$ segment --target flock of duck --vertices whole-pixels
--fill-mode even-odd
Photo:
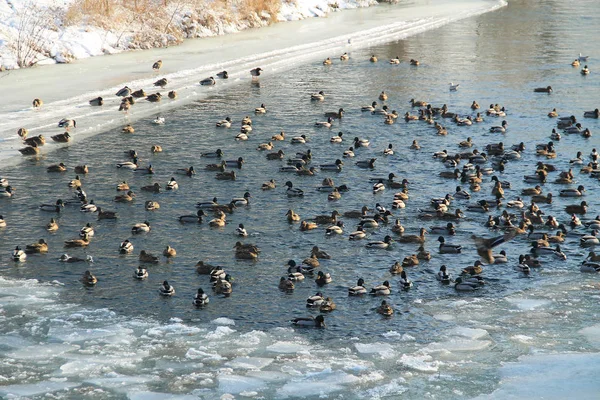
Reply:
[[[558,171],[553,161],[558,157],[556,146],[563,134],[578,134],[585,138],[592,136],[575,115],[560,116],[555,108],[547,115],[557,121],[548,142],[538,144],[534,150],[526,149],[523,142],[506,146],[504,134],[509,133],[506,109],[496,103],[483,110],[475,100],[469,107],[470,113],[463,115],[450,111],[446,105],[435,107],[425,100],[410,99],[411,110],[402,116],[387,107],[388,94],[383,90],[377,100],[360,108],[361,112],[383,117],[383,124],[391,125],[402,119],[408,124],[419,123],[431,126],[432,135],[447,136],[449,123],[461,127],[484,123],[486,118],[503,120],[489,128],[490,133],[498,134],[497,140],[475,149],[475,139],[469,137],[456,143],[459,152],[437,149],[432,155],[440,168],[439,177],[457,182],[455,191],[430,198],[429,204],[410,205],[410,180],[389,172],[388,176],[369,177],[373,195],[378,198],[392,189],[393,195],[372,205],[366,204],[360,209],[302,218],[296,210],[290,208],[283,217],[303,231],[322,229],[325,235],[347,235],[350,241],[357,242],[368,238],[370,232],[386,233],[382,241],[365,240],[364,246],[375,251],[389,249],[396,243],[418,245],[416,252],[393,264],[388,271],[393,276],[399,276],[398,288],[409,291],[413,284],[408,275],[409,270],[432,258],[426,247],[429,233],[435,235],[439,254],[460,254],[467,246],[476,249],[479,259],[461,269],[455,279],[445,264],[440,266],[435,278],[443,285],[450,285],[457,291],[475,291],[486,285],[483,275],[485,265],[511,263],[516,271],[525,274],[549,261],[567,260],[561,247],[576,240],[583,249],[599,245],[600,216],[587,220],[582,217],[589,213],[585,186],[575,180],[600,178],[599,154],[594,148],[590,154],[577,153],[568,170]],[[257,146],[256,150],[267,162],[278,161],[283,163],[278,172],[284,179],[268,179],[260,186],[262,191],[276,190],[279,181],[285,181],[285,195],[301,201],[306,191],[294,185],[293,176],[315,176],[321,171],[340,173],[350,164],[367,174],[375,168],[377,157],[352,161],[370,142],[367,138],[353,137],[351,146],[330,163],[312,164],[314,154],[322,149],[299,151],[288,157],[282,149],[276,149],[278,143],[311,144],[306,135],[289,136],[283,130]],[[317,286],[324,288],[334,280],[331,274],[320,269],[320,260],[333,258],[325,251],[314,245],[309,256],[299,263],[292,259],[286,263],[278,284],[280,290],[290,292],[305,279],[313,277]],[[221,205],[217,198],[196,203],[196,213],[177,217],[181,224],[197,224],[207,222],[210,227],[221,228],[226,227],[228,215],[248,205],[252,197],[249,191]],[[82,213],[95,213],[98,219],[118,219],[117,213],[96,205],[87,195],[80,177],[90,173],[87,164],[74,167],[75,178],[67,183],[74,192],[73,199],[38,205],[41,212],[60,213],[69,205],[77,205]],[[207,160],[204,170],[216,172],[216,180],[234,181],[246,162],[242,156],[227,161],[221,148],[201,153],[199,160]],[[536,168],[522,178],[531,187],[521,187],[520,196],[507,195],[518,184],[498,178],[506,169],[517,163],[526,151],[534,152],[539,159]],[[234,280],[225,268],[200,261],[196,266],[197,273],[208,276],[215,294],[229,296],[233,292]],[[487,237],[472,236],[472,243],[450,243],[463,219],[478,223],[490,230]],[[235,245],[235,258],[242,260],[258,260],[261,250],[257,245],[242,242],[249,234],[241,222],[233,232],[241,239]],[[126,86],[115,94],[122,99],[119,110],[126,112],[141,98],[153,103],[161,100],[161,93],[148,94],[142,89],[135,91]],[[362,276],[348,291],[349,296],[387,296],[394,292],[389,279],[368,289]],[[555,202],[552,192],[544,192],[544,184],[565,185],[556,195],[577,201],[564,207],[564,213],[547,216],[544,206]],[[352,189],[346,185],[336,185],[331,177],[325,177],[315,189],[325,194],[333,205]],[[422,224],[418,234],[409,234],[393,212],[412,206]],[[28,254],[48,253],[50,249],[43,238],[23,247],[16,245],[11,258],[18,262],[25,261]],[[495,252],[494,248],[518,237],[524,237],[529,245],[515,262],[503,251]],[[306,300],[306,306],[326,313],[337,309],[333,298],[320,291]],[[141,166],[136,150],[126,151],[127,160],[117,164],[116,168],[153,175],[153,166]],[[65,241],[64,248],[87,247],[94,238],[94,224],[88,223],[79,230],[79,237]],[[45,143],[43,135],[28,138],[26,127],[17,131],[27,146],[19,151],[24,155],[36,155]],[[143,280],[149,276],[145,265],[158,263],[161,258],[142,249],[139,254],[140,266],[133,272],[133,278]],[[112,201],[123,203],[135,201],[136,195],[127,182],[114,182],[118,194]],[[346,119],[344,107],[322,115],[327,120],[315,122],[315,128],[329,129],[339,120]],[[78,124],[73,119],[62,119],[57,125],[67,131],[51,137],[56,142],[67,143]],[[581,272],[600,272],[600,256],[591,251],[581,262]],[[294,318],[292,324],[325,328],[324,315]],[[252,138],[252,117],[245,116],[235,139],[243,142]],[[7,179],[0,179],[0,198],[11,199],[16,192]],[[209,295],[200,287],[192,298],[193,305],[203,307],[209,304]],[[131,226],[132,235],[145,234],[153,230],[148,220]],[[375,312],[387,317],[394,315],[393,306],[384,299]],[[165,280],[157,291],[163,296],[174,296],[175,288]],[[198,171],[192,166],[183,166],[172,174],[193,177]],[[121,254],[132,254],[135,246],[129,239],[117,246]],[[99,281],[88,269],[80,279],[86,285],[96,285]],[[64,173],[70,169],[63,163],[47,166],[48,173]],[[398,149],[391,143],[379,151],[382,157],[392,157]],[[61,262],[94,262],[90,256],[84,259],[62,254]],[[230,116],[216,122],[216,128],[229,129],[235,124]],[[160,182],[139,188],[143,192],[157,193],[163,190]],[[164,186],[166,191],[177,191],[180,185],[173,176]],[[329,139],[331,144],[346,143],[344,132],[338,132]],[[321,102],[328,98],[324,90],[310,95],[310,101]],[[470,203],[473,192],[489,192],[489,198]],[[271,111],[262,103],[253,113],[267,118]],[[143,204],[147,211],[158,210],[161,204],[150,199]],[[422,150],[416,139],[401,150],[409,152]],[[176,257],[177,250],[168,245],[161,254],[168,258]],[[56,219],[52,217],[45,228],[51,233],[59,229]],[[583,118],[600,118],[599,110],[582,113]],[[216,85],[213,76],[199,81],[202,86]],[[256,68],[249,72],[253,80],[258,79],[263,69]],[[90,100],[90,106],[104,106],[104,99],[98,98]],[[163,78],[153,84],[163,89],[169,82]],[[533,91],[551,94],[553,89],[549,86]],[[0,229],[12,223],[0,216]],[[134,133],[133,125],[123,127],[123,133]],[[161,153],[162,146],[154,144],[151,153]],[[160,59],[152,66],[157,72],[163,66]],[[33,107],[43,107],[43,101],[35,98]],[[228,79],[227,71],[216,74],[219,79]],[[349,60],[349,54],[345,53],[339,57],[342,63]],[[581,56],[572,63],[576,66],[587,58]],[[328,57],[322,64],[330,67],[334,62]],[[449,84],[451,92],[459,89],[459,84]],[[158,116],[153,123],[164,124],[164,118]],[[410,66],[419,67],[419,60],[410,60]],[[400,64],[400,58],[390,59],[389,64]],[[176,98],[178,93],[171,91],[167,97]],[[379,62],[374,54],[368,62]],[[346,223],[357,227],[346,231]]]

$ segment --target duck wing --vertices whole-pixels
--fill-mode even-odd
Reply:
[[[475,243],[479,256],[488,263],[491,264],[495,261],[492,255],[492,248],[509,241],[516,236],[516,231],[509,231],[503,235],[487,239],[485,238],[478,237],[474,235],[471,237]]]

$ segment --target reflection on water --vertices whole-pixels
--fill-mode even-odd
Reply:
[[[150,120],[134,123],[136,132],[129,136],[116,129],[2,172],[17,190],[15,198],[0,201],[0,210],[10,226],[0,231],[0,249],[5,276],[62,282],[59,302],[82,305],[89,310],[68,326],[94,329],[103,317],[123,328],[118,339],[131,343],[132,364],[110,367],[106,353],[89,375],[104,380],[108,371],[133,377],[135,365],[161,377],[150,389],[159,392],[190,393],[199,387],[209,388],[196,396],[214,396],[214,391],[256,390],[268,397],[297,395],[296,389],[310,381],[307,397],[359,388],[356,396],[367,398],[402,393],[418,399],[429,393],[450,398],[462,398],[490,392],[499,379],[497,369],[502,361],[513,361],[533,346],[540,351],[590,351],[593,347],[576,333],[595,312],[587,295],[595,293],[596,277],[581,274],[577,268],[584,252],[571,237],[564,246],[567,262],[546,261],[543,269],[526,278],[513,271],[518,255],[527,251],[528,240],[520,238],[502,247],[509,255],[509,264],[484,267],[487,285],[475,294],[460,294],[434,280],[440,264],[446,264],[454,277],[477,258],[469,235],[493,235],[482,226],[488,215],[469,212],[449,242],[463,245],[462,255],[438,254],[437,234],[430,234],[425,245],[433,259],[407,271],[415,286],[409,291],[399,291],[398,279],[387,271],[394,262],[416,252],[418,245],[394,243],[390,250],[373,250],[347,239],[357,221],[345,218],[345,235],[326,237],[324,227],[304,233],[284,219],[289,208],[307,219],[336,210],[343,212],[381,203],[389,208],[395,189],[373,195],[369,178],[393,174],[410,180],[407,208],[392,211],[412,235],[439,222],[418,220],[418,209],[428,207],[429,199],[453,192],[457,184],[437,176],[444,167],[430,155],[438,150],[459,151],[458,142],[471,136],[479,150],[489,143],[527,144],[521,160],[509,163],[500,179],[512,181],[507,200],[519,197],[523,175],[535,172],[535,143],[547,142],[555,121],[544,116],[555,106],[562,115],[580,114],[598,103],[595,75],[583,78],[569,64],[579,51],[581,32],[592,32],[597,22],[593,16],[574,26],[567,18],[588,13],[594,2],[572,4],[568,9],[558,3],[515,1],[506,9],[397,42],[351,53],[350,60],[325,67],[318,62],[274,76],[261,77],[259,85],[248,82],[205,100],[163,113],[159,104],[155,113],[166,118],[166,125],[153,125]],[[488,132],[501,121],[492,118],[471,127],[458,127],[444,119],[449,136],[436,136],[432,127],[420,121],[384,125],[381,117],[359,111],[361,105],[370,104],[384,89],[390,97],[385,103],[403,115],[414,97],[468,115],[471,102],[505,104],[509,129],[505,136]],[[346,159],[341,173],[322,171],[313,177],[301,177],[277,171],[286,161],[270,161],[255,148],[283,130],[288,138],[274,145],[289,157],[311,148],[315,166],[336,161],[357,137],[370,139],[370,147],[356,150],[356,159]],[[50,174],[44,168],[59,161],[71,166],[89,164],[91,173],[81,178],[88,197],[103,208],[119,212],[118,220],[100,220],[69,205],[58,215],[39,211],[37,205],[74,196],[67,184],[75,173]],[[276,288],[290,258],[302,262],[315,244],[332,255],[332,260],[321,260],[320,270],[331,273],[334,282],[320,289],[309,277],[290,294]],[[216,198],[223,204],[250,191],[250,204],[229,214],[224,228],[178,223],[177,216],[196,213],[195,203]],[[291,317],[319,314],[305,308],[305,299],[319,290],[336,301],[338,309],[326,316],[327,331],[303,330],[298,336],[288,328]],[[38,316],[24,316],[36,329],[22,330],[12,314],[4,334],[31,336],[31,342],[74,343],[57,323],[54,310],[51,321],[37,328]],[[382,319],[374,312],[381,298],[348,298],[347,289],[361,276],[370,287],[390,279],[394,293],[386,299],[397,311],[392,319]],[[232,297],[223,298],[212,293],[207,276],[195,274],[194,265],[199,260],[222,266],[234,277]],[[198,155],[221,148],[226,160],[245,159],[235,181],[220,181],[202,167],[215,161]],[[587,155],[598,139],[566,135],[557,145],[559,158],[551,161],[561,172],[580,149]],[[159,255],[168,244],[178,250],[175,258],[148,266],[149,278],[140,282],[132,278],[141,249]],[[47,255],[31,255],[23,265],[7,261],[13,246],[31,243],[45,237],[51,250]],[[278,351],[291,359],[258,368],[273,375],[252,375],[231,360],[240,355],[272,359]],[[138,151],[142,166],[152,165],[156,173],[150,176],[115,168],[130,148]],[[63,241],[74,238],[88,221],[97,231],[87,249],[63,249]],[[315,189],[326,176],[351,188],[335,203]],[[171,368],[195,369],[195,362],[203,362],[212,382],[198,383],[209,376],[182,382],[172,375]],[[233,246],[238,241],[258,244],[262,251],[256,262],[235,259]],[[52,363],[77,383],[84,379],[76,371],[87,358],[74,361],[69,354]],[[594,216],[600,205],[592,178],[576,173],[576,183],[588,187],[587,201]],[[116,183],[126,180],[138,197],[131,203],[113,203]],[[347,115],[331,129],[317,129],[313,124],[342,106]],[[467,204],[492,197],[489,175],[471,201],[455,200],[451,206],[465,210]],[[577,202],[557,198],[553,204],[541,206],[545,213],[566,222],[565,205]],[[174,175],[180,190],[155,194],[139,190],[158,181],[163,186]],[[253,130],[248,141],[234,141],[243,116],[252,115]],[[192,307],[192,297],[199,286],[211,296],[211,303],[201,311]],[[60,263],[57,258],[67,250],[74,257],[94,256],[94,265]],[[35,359],[22,368],[45,380],[51,372]],[[95,287],[83,288],[78,277],[90,268],[100,281]],[[306,192],[304,198],[286,197],[284,183],[289,180]],[[161,298],[157,289],[165,278],[177,289],[175,297]],[[153,228],[148,234],[131,235],[132,225],[148,220]],[[422,66],[389,65],[387,58],[420,59]],[[127,238],[136,246],[132,255],[119,255],[118,245]],[[369,230],[369,240],[383,240],[391,225]],[[199,173],[192,178],[174,174],[177,169],[193,165]],[[229,115],[235,122],[231,129],[216,129],[213,124]],[[549,84],[556,88],[553,95],[534,94],[532,88]],[[56,217],[60,230],[51,235],[43,228],[51,217]],[[376,157],[375,170],[360,169],[354,163]],[[235,327],[207,325],[221,316],[235,321]],[[310,102],[310,94],[322,90],[327,94],[325,102]],[[218,369],[232,365],[233,378],[216,377]],[[276,190],[260,191],[260,185],[271,178],[277,181]],[[242,222],[250,235],[242,240],[233,234]],[[147,199],[160,202],[160,210],[144,211]],[[289,138],[305,134],[309,143],[293,145]],[[345,134],[341,145],[328,142],[339,130]],[[391,142],[397,153],[386,158],[381,152]],[[268,107],[266,115],[251,114],[262,102]],[[555,193],[565,185],[547,184],[543,191]],[[585,119],[584,124],[596,133],[599,121]],[[422,144],[420,152],[408,149],[413,138]],[[448,92],[450,81],[462,84],[457,92]],[[160,144],[165,151],[151,155],[151,145]],[[144,348],[145,340],[155,341],[157,348]],[[379,56],[379,63],[368,63],[371,53]],[[148,319],[161,321],[159,329],[149,325]],[[586,52],[598,54],[598,47],[586,47]],[[167,330],[177,332],[171,344]],[[125,350],[116,344],[113,356]],[[85,347],[100,339],[87,338]],[[17,378],[12,383],[28,382]]]

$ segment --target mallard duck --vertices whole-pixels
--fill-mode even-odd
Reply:
[[[82,283],[87,286],[92,286],[96,284],[97,282],[97,278],[88,270],[86,270],[81,279]]]
[[[419,61],[415,59],[411,59],[409,63],[410,63],[411,66],[419,66],[420,64],[420,62]]]
[[[325,233],[329,236],[335,235],[339,235],[343,234],[343,230],[344,224],[342,221],[338,221],[333,225],[327,227]]]
[[[97,211],[97,207],[92,199],[91,201],[90,199],[89,203],[85,204],[83,204],[80,206],[80,210],[81,212],[92,213]]]
[[[585,247],[590,247],[595,246],[600,244],[600,239],[595,235],[597,235],[597,231],[596,230],[592,230],[591,234],[582,236],[580,239],[580,246]]]
[[[135,279],[142,280],[147,278],[148,277],[148,273],[146,269],[141,266],[137,266],[139,267],[134,271],[133,276]]]
[[[336,309],[338,307],[337,306],[331,297],[327,297],[323,303],[319,308],[320,312],[330,312]]]
[[[32,103],[34,109],[35,108],[39,108],[43,105],[43,101],[41,99],[37,98],[35,99],[34,99]]]
[[[443,284],[449,284],[451,281],[450,275],[447,273],[447,269],[446,265],[442,265],[439,271],[436,275],[436,279],[442,283]]]
[[[19,150],[20,153],[21,151],[21,154],[26,156],[29,155],[35,155],[39,154],[40,150],[37,144],[35,143],[34,143],[30,146],[28,146]]]
[[[215,179],[220,180],[236,180],[236,175],[235,171],[226,172],[228,171],[224,172],[221,172],[216,174]]]
[[[479,256],[485,261],[489,264],[493,264],[494,260],[492,252],[492,248],[509,241],[516,236],[516,232],[506,232],[504,235],[487,239],[482,238],[474,235],[470,236],[475,243]]]
[[[471,196],[468,192],[464,190],[459,186],[457,186],[456,189],[455,194],[454,192],[453,197],[460,199],[470,199],[471,197]]]
[[[72,119],[68,119],[64,118],[58,122],[58,127],[63,128],[64,128],[68,131],[71,128],[76,128],[76,121]]]
[[[470,266],[464,268],[461,273],[464,275],[478,275],[482,273],[483,269],[481,261],[477,260],[474,263],[474,265]]]
[[[163,64],[162,60],[160,60],[156,61],[152,66],[152,69],[156,71],[160,70],[161,66],[162,68],[162,62]]]
[[[356,165],[361,168],[369,168],[373,169],[375,167],[374,164],[376,160],[376,158],[372,158],[368,160],[364,160],[356,162]]]
[[[61,163],[53,165],[48,166],[47,168],[47,172],[66,172],[67,170],[67,168],[65,164],[61,162]]]
[[[397,240],[398,242],[405,243],[424,243],[425,241],[425,235],[427,232],[425,228],[421,228],[418,236],[416,235],[406,235],[400,236]]]
[[[534,89],[534,92],[543,93],[552,93],[552,87],[550,86],[546,86],[548,87],[539,87]]]
[[[314,308],[319,307],[324,303],[325,299],[322,294],[321,292],[318,292],[314,295],[309,297],[306,302],[306,306],[310,308]]]
[[[401,264],[403,268],[408,267],[419,265],[419,260],[416,254],[411,254],[413,255],[407,256],[403,259],[402,264]]]
[[[507,121],[503,120],[501,126],[494,126],[489,129],[490,132],[495,133],[505,133],[507,129]]]
[[[302,221],[300,227],[300,231],[307,231],[312,230],[318,228],[318,226],[316,223],[307,221]]]
[[[134,192],[130,190],[127,193],[120,195],[115,196],[114,201],[117,202],[121,202],[125,203],[133,201],[135,198],[136,197]]]
[[[297,326],[308,327],[321,328],[325,328],[326,326],[324,321],[324,317],[321,315],[314,317],[305,317],[295,318],[290,321],[293,325]]]
[[[453,254],[460,253],[462,249],[462,246],[460,245],[449,244],[445,242],[444,236],[440,236],[439,235],[438,240],[440,243],[439,248],[439,252],[442,254]]]
[[[380,306],[376,309],[377,313],[382,315],[385,317],[389,317],[393,315],[394,311],[392,307],[384,300],[383,299]]]
[[[585,111],[584,113],[584,117],[587,118],[594,118],[598,119],[600,116],[600,111],[597,107],[595,110],[591,111]]]
[[[564,189],[560,191],[559,196],[564,197],[579,197],[584,195],[585,189],[583,185],[579,185],[577,189]]]
[[[12,253],[11,252],[11,257],[13,261],[25,261],[27,257],[27,256],[26,252],[22,250],[19,246],[16,246]]]
[[[151,230],[150,225],[151,224],[147,221],[143,222],[145,223],[140,223],[136,224],[131,228],[131,232],[134,234],[145,233],[149,232]]]
[[[40,253],[47,253],[48,251],[48,246],[47,242],[43,239],[39,239],[39,241],[35,243],[27,245],[26,244],[25,253],[29,254]]]
[[[176,250],[168,245],[167,245],[162,254],[166,257],[168,258],[175,257],[177,254]]]
[[[391,293],[391,289],[389,281],[385,280],[381,285],[376,286],[371,289],[370,294],[375,295],[388,295]]]
[[[7,186],[3,189],[5,190],[0,190],[0,198],[4,197],[5,198],[9,198],[13,196],[13,189],[11,186]]]
[[[202,209],[198,210],[196,215],[185,215],[181,216],[178,218],[179,222],[184,223],[202,223],[202,217],[206,215]]]
[[[330,273],[324,273],[323,271],[319,271],[315,280],[316,284],[320,286],[322,286],[328,284],[332,282],[332,279]]]
[[[583,75],[587,75],[591,72],[590,71],[587,65],[585,65],[584,68],[583,67],[580,71],[580,73]]]
[[[83,237],[81,238],[68,240],[64,242],[64,246],[68,248],[73,247],[86,247],[89,245],[90,241],[88,235],[84,233]]]
[[[287,277],[281,277],[279,283],[279,289],[285,291],[293,291],[295,287],[294,282]]]
[[[160,260],[158,256],[155,256],[149,253],[144,250],[142,250],[139,255],[139,260],[140,262],[151,263],[158,263],[159,261]],[[123,241],[122,246],[123,248],[123,243],[126,243],[124,242]],[[131,250],[133,250],[133,247],[131,247]]]
[[[152,211],[160,209],[160,204],[156,201],[149,200],[144,203],[144,207],[146,211]]]
[[[118,163],[117,164],[117,168],[123,169],[127,169],[134,170],[138,168],[138,159],[139,158],[135,157],[130,161],[126,161]]]
[[[537,185],[533,188],[528,188],[522,189],[521,194],[524,195],[530,196],[531,195],[539,195],[542,193],[542,189],[541,186]]]
[[[211,86],[216,84],[216,81],[213,76],[206,78],[200,81],[200,85],[205,86]]]
[[[383,241],[377,241],[369,242],[365,245],[367,248],[380,249],[387,249],[391,244],[394,240],[388,235],[387,237],[386,235]]]
[[[43,204],[39,206],[39,209],[43,211],[56,212],[60,212],[64,206],[63,200],[59,199],[58,199],[55,204]]]
[[[319,93],[315,93],[311,94],[311,100],[318,101],[323,101],[325,98],[325,93],[322,91],[317,92]]]
[[[64,132],[64,133],[51,136],[52,140],[59,143],[65,143],[69,142],[71,137],[69,133],[70,132]]]
[[[407,276],[407,275],[406,271],[403,270],[400,275],[401,275],[401,277],[399,281],[399,285],[400,285],[402,289],[406,290],[410,289],[413,285],[412,280],[411,282]]]
[[[165,296],[167,297],[172,296],[175,294],[175,290],[173,286],[171,286],[165,279],[161,285],[159,289],[159,293],[161,296]]]
[[[568,205],[565,207],[565,211],[570,214],[585,214],[587,211],[587,203],[586,201],[582,201],[579,205]]]
[[[378,58],[374,55],[372,55],[369,59],[370,62],[374,63],[378,61]]]
[[[291,197],[302,197],[304,194],[303,190],[293,187],[293,185],[291,181],[287,181],[285,185],[287,187],[286,194]]]
[[[133,244],[132,244],[128,239],[120,243],[119,249],[119,253],[124,254],[128,254],[132,252],[134,248]],[[140,259],[141,261],[142,253],[145,254],[147,254],[143,250],[141,254],[140,252]]]
[[[561,260],[566,260],[567,256],[563,252],[558,244],[555,248],[543,246],[539,246],[538,242],[532,242],[531,253],[535,256],[547,255],[551,255]]]
[[[210,221],[209,222],[209,226],[217,228],[218,227],[224,227],[226,223],[226,219],[225,221],[226,216],[225,213],[221,212],[219,212],[218,216]]]
[[[458,277],[457,279],[456,277],[454,288],[458,291],[473,291],[478,290],[480,286],[478,283],[472,282],[465,280],[464,281],[462,277]]]
[[[346,52],[340,56],[340,60],[342,61],[346,61],[349,60],[349,56],[347,52]]]
[[[267,111],[265,104],[264,103],[262,104],[254,110],[255,114],[265,114]]]

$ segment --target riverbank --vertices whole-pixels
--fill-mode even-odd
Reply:
[[[64,63],[95,56],[119,53],[123,51],[167,47],[180,44],[186,39],[211,37],[235,33],[248,29],[264,27],[277,22],[292,21],[315,17],[324,17],[335,11],[373,6],[379,3],[375,0],[338,0],[331,2],[324,0],[300,0],[296,1],[278,0],[235,0],[226,2],[199,0],[137,0],[133,2],[118,0],[41,0],[34,2],[26,0],[8,0],[0,2],[0,69],[10,70],[46,64]]]
[[[386,5],[331,14],[327,19],[317,18],[274,25],[264,28],[247,30],[238,34],[186,41],[180,46],[136,52],[127,52],[104,57],[94,57],[67,64],[12,71],[2,77],[3,90],[10,94],[10,101],[0,102],[0,117],[3,122],[0,132],[0,165],[15,164],[23,158],[17,151],[22,145],[15,131],[22,127],[29,129],[31,135],[44,134],[48,136],[61,132],[55,125],[61,118],[75,118],[78,123],[72,137],[75,142],[91,136],[117,125],[130,123],[140,118],[159,113],[217,93],[223,88],[250,81],[249,70],[259,65],[267,75],[279,73],[318,58],[337,57],[344,52],[404,38],[456,21],[496,9],[507,4],[501,0],[464,0],[460,1],[440,0],[432,7],[431,2],[416,2],[408,4]],[[176,90],[179,94],[178,99],[154,104],[139,102],[127,115],[117,112],[120,99],[113,94],[124,85],[151,92],[156,90],[151,83],[165,76],[170,82],[165,91]],[[199,80],[214,74],[221,70],[228,70],[230,78],[211,88],[198,86]],[[100,96],[105,99],[104,107],[90,107],[87,100]],[[160,75],[152,71],[151,66],[158,58],[164,61]],[[32,109],[31,100],[40,97],[45,103],[41,109]],[[42,148],[42,153],[56,149],[59,145],[50,143]]]

